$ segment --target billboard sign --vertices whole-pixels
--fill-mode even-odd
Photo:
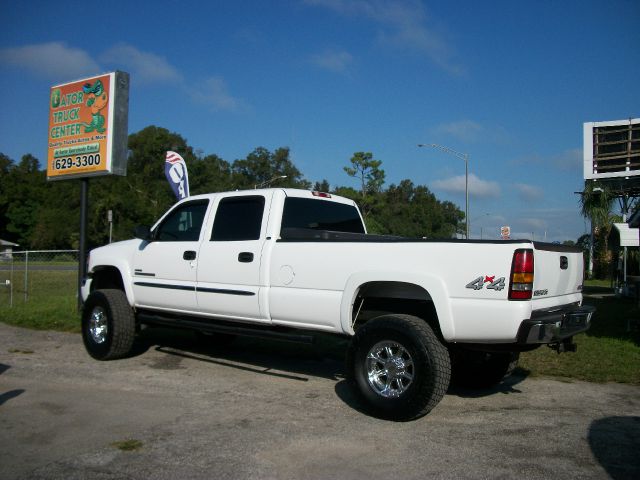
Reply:
[[[584,163],[584,180],[598,180],[635,177],[640,175],[640,117],[631,119],[602,122],[594,122],[584,123],[584,151],[583,155]]]
[[[128,124],[129,75],[124,72],[114,72],[51,87],[49,101],[49,113],[47,179],[53,180],[115,174],[126,175]]]

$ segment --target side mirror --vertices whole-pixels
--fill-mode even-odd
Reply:
[[[152,241],[151,229],[147,226],[140,225],[135,227],[134,232],[134,236],[139,239],[148,241]]]

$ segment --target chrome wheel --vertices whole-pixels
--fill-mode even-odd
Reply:
[[[108,328],[107,314],[103,307],[97,306],[91,311],[88,328],[92,339],[95,343],[100,344],[104,343],[106,341]]]
[[[394,341],[382,341],[375,344],[369,351],[366,357],[366,363],[367,379],[369,384],[374,391],[381,396],[387,398],[398,398],[409,388],[412,383],[414,376],[414,363],[412,358],[408,351],[400,344]]]
[[[136,321],[135,316],[124,291],[115,289],[100,289],[91,292],[84,304],[82,316],[82,332],[83,342],[88,353],[97,360],[111,360],[124,357],[132,353],[136,332]]]

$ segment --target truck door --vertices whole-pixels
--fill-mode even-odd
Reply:
[[[197,296],[199,310],[203,313],[222,317],[244,319],[255,321],[268,321],[260,313],[259,303],[261,252],[263,246],[267,220],[265,207],[267,199],[264,195],[244,194],[240,192],[236,195],[228,196],[219,200],[216,211],[210,238],[204,239],[200,249],[197,278]]]
[[[133,288],[137,306],[158,308],[171,310],[192,311],[196,310],[196,278],[199,247],[202,227],[209,201],[204,199],[181,203],[168,213],[158,226],[153,230],[151,241],[142,241],[133,259]]]

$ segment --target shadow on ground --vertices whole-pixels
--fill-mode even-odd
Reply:
[[[177,330],[166,328],[148,328],[142,332],[133,355],[140,355],[152,348],[168,356],[152,364],[149,368],[168,369],[185,368],[180,365],[181,359],[190,359],[263,375],[271,376],[306,382],[311,377],[325,378],[336,381],[335,390],[337,396],[350,407],[362,413],[366,413],[366,408],[362,405],[345,378],[344,362],[348,340],[329,335],[318,334],[313,345],[300,344],[281,341],[239,337],[225,345],[220,345],[188,330]],[[453,380],[447,393],[464,398],[477,398],[500,394],[516,394],[522,392],[516,387],[530,374],[529,370],[518,368],[514,373],[492,388],[467,388],[459,386]]]
[[[489,388],[470,388],[456,385],[454,378],[447,393],[453,395],[463,398],[479,398],[499,394],[518,394],[523,392],[517,388],[517,385],[524,381],[529,375],[531,371],[517,367],[513,374],[507,377],[496,385]]]
[[[636,416],[607,417],[596,420],[590,425],[588,437],[590,447],[595,457],[611,478],[617,480],[640,478],[640,417]]]
[[[142,333],[133,355],[139,355],[151,348],[171,356],[192,359],[265,375],[280,377],[303,381],[307,381],[309,376],[338,380],[343,378],[344,369],[343,365],[347,342],[327,335],[318,335],[313,346],[282,341],[259,339],[248,337],[238,337],[227,345],[217,345],[215,341],[208,342],[206,338],[200,337],[193,332],[160,328],[149,328]]]

